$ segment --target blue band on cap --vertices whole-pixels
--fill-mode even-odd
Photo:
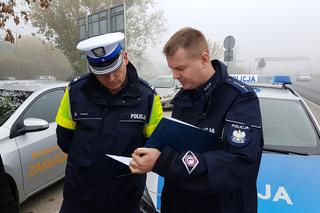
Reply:
[[[87,55],[87,59],[89,62],[89,63],[93,64],[97,64],[108,61],[109,60],[113,58],[121,52],[122,48],[122,47],[121,43],[119,43],[113,52],[110,54],[109,55],[98,58],[93,58]]]

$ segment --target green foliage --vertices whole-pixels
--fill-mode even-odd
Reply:
[[[39,28],[38,34],[44,35],[46,40],[51,42],[67,56],[71,63],[75,71],[79,74],[85,70],[83,61],[81,63],[79,51],[76,50],[76,46],[79,41],[79,34],[78,19],[89,13],[93,13],[107,8],[111,5],[115,5],[124,2],[119,0],[66,0],[56,0],[52,2],[47,10],[42,10],[36,5],[32,6],[33,17],[32,20],[33,25]],[[163,12],[161,11],[150,12],[150,8],[152,8],[154,4],[154,0],[129,0],[125,2],[126,6],[126,27],[128,49],[130,56],[130,60],[133,60],[138,66],[142,64],[144,52],[148,45],[153,45],[158,41],[165,30],[164,26],[165,22],[163,16]]]

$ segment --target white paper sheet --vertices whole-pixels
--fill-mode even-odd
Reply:
[[[115,155],[106,154],[108,157],[113,158],[113,159],[118,161],[124,164],[129,166],[129,162],[130,162],[132,158],[128,157],[119,156]]]

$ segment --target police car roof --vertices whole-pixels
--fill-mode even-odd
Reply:
[[[259,98],[270,98],[277,99],[296,100],[300,100],[300,98],[291,88],[285,87],[282,85],[262,84],[248,84],[254,89],[256,93]]]
[[[32,91],[32,92],[37,90],[49,87],[54,87],[52,88],[59,87],[67,86],[68,83],[63,81],[58,81],[38,80],[1,80],[0,83],[0,89],[12,90],[25,91]]]
[[[272,76],[270,75],[260,76],[255,74],[251,75],[243,74],[231,74],[229,75],[253,87],[256,93],[259,98],[270,98],[274,99],[293,100],[299,100],[302,98],[289,86],[287,85],[291,83],[290,76],[284,76],[276,75]]]

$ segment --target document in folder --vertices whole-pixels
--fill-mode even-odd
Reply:
[[[153,148],[157,148],[161,151],[165,145],[171,146],[173,148],[179,151],[191,151],[199,153],[202,153],[222,147],[222,142],[215,133],[208,132],[190,124],[181,121],[173,118],[162,118],[158,125],[151,136],[147,141],[145,147]]]

